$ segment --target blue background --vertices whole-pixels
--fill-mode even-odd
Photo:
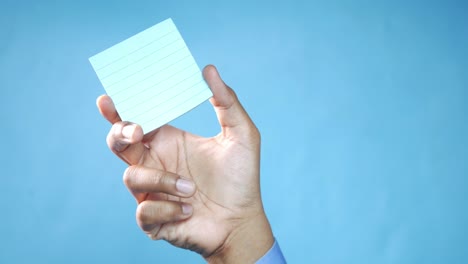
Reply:
[[[191,252],[175,248],[162,241],[152,242],[139,230],[134,219],[135,203],[120,180],[125,165],[106,148],[105,139],[109,126],[96,111],[95,98],[104,91],[88,61],[89,57],[169,17],[173,18],[200,66],[210,63],[217,65],[226,82],[232,86],[262,132],[262,192],[267,213],[286,257],[292,263],[468,263],[468,2],[462,1],[134,1],[0,1],[0,115],[2,140],[0,198],[0,263],[203,263],[202,258]],[[206,103],[172,123],[177,126],[205,136],[215,135],[219,129],[210,104]]]

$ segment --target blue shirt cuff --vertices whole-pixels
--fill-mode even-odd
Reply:
[[[274,243],[271,249],[261,258],[255,263],[257,264],[286,264],[286,261],[283,255],[279,245],[275,239]]]

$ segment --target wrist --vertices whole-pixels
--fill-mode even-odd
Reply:
[[[270,225],[263,210],[260,214],[250,217],[246,220],[236,225],[236,226],[221,246],[211,255],[205,258],[208,263],[223,263],[227,264],[232,263],[254,263],[262,257],[272,246],[274,242],[274,239]]]

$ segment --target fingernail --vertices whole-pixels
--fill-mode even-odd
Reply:
[[[125,138],[130,139],[131,139],[133,135],[135,130],[135,126],[133,125],[126,125],[128,126],[124,126],[122,130],[122,134]]]
[[[190,194],[194,192],[195,188],[195,186],[193,182],[185,179],[179,178],[176,182],[176,189],[180,192],[186,194]]]
[[[191,215],[193,210],[193,207],[189,204],[182,204],[182,211],[184,215]]]

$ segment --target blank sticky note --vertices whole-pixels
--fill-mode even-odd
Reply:
[[[129,38],[94,56],[89,59],[107,93],[111,97],[122,120],[136,123],[142,126],[145,134],[165,124],[189,111],[212,96],[211,91],[204,80],[200,70],[171,18],[164,21]]]

